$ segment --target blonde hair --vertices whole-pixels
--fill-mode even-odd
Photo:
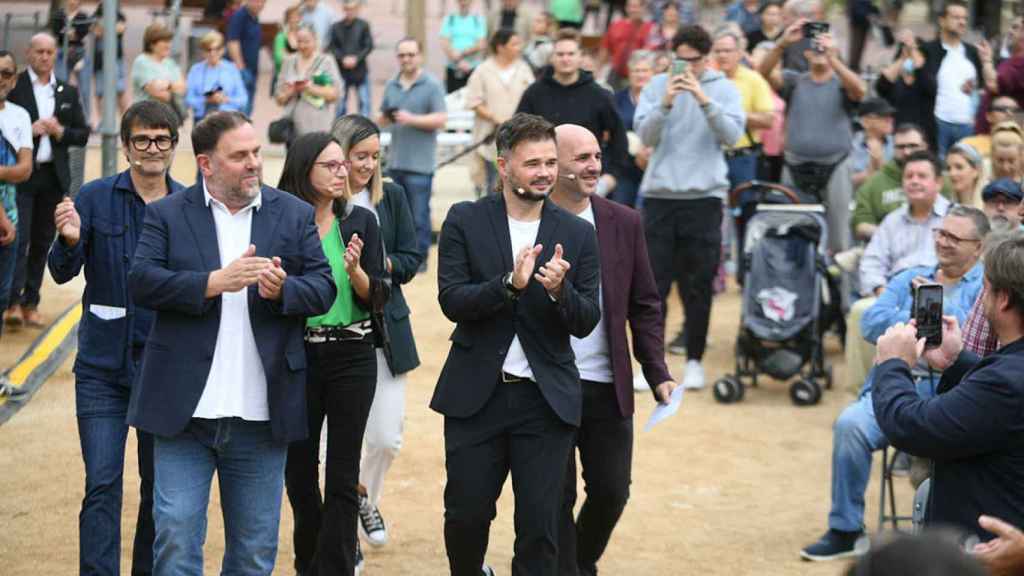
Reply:
[[[380,137],[379,127],[369,119],[357,114],[349,114],[336,119],[331,129],[331,133],[341,146],[346,158],[349,158],[350,148],[363,141],[374,136]],[[381,163],[378,159],[374,173],[367,183],[371,204],[375,205],[380,202],[383,197],[383,179]]]
[[[224,36],[219,32],[215,30],[211,30],[202,36],[199,42],[200,49],[209,50],[214,46],[223,46],[224,40]]]

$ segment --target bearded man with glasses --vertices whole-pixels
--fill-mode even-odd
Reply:
[[[84,268],[87,281],[83,297],[83,313],[78,332],[78,350],[74,366],[76,393],[76,410],[85,470],[85,495],[79,520],[81,573],[119,574],[122,480],[127,432],[126,416],[133,382],[154,316],[153,312],[134,305],[127,289],[129,267],[142,231],[146,205],[184,188],[168,176],[178,138],[178,118],[170,107],[157,101],[143,101],[130,106],[121,120],[121,140],[130,169],[118,174],[85,184],[74,201],[66,197],[56,207],[54,218],[58,236],[47,259],[50,273],[59,285],[68,282]],[[151,573],[154,530],[152,511],[153,497],[152,436],[138,429],[138,454],[141,496],[135,534],[132,573]]]

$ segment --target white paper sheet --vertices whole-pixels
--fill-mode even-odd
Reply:
[[[94,304],[89,305],[89,312],[103,320],[113,320],[125,317],[126,315],[126,309],[123,307],[118,307]]]
[[[670,401],[667,405],[659,403],[652,412],[644,428],[644,432],[649,431],[656,425],[675,414],[678,410],[682,402],[684,390],[683,386],[677,385],[670,397]]]

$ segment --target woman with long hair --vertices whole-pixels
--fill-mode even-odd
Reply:
[[[365,442],[360,470],[360,531],[371,544],[378,546],[385,544],[388,538],[386,527],[378,508],[385,476],[401,447],[405,404],[406,374],[420,364],[409,319],[410,311],[400,287],[416,275],[421,259],[416,243],[416,233],[411,211],[403,189],[398,185],[382,178],[380,160],[380,131],[376,124],[365,117],[352,114],[335,120],[332,131],[350,162],[348,182],[352,195],[352,203],[370,210],[377,216],[387,256],[386,265],[392,281],[390,298],[385,306],[384,320],[389,337],[389,345],[377,350],[377,375],[376,390],[366,429]]]
[[[326,314],[308,319],[306,329],[308,438],[289,445],[286,469],[286,487],[294,515],[295,568],[300,574],[352,575],[357,565],[357,535],[359,460],[363,436],[376,384],[375,332],[371,315],[382,313],[389,291],[378,225],[372,212],[352,204],[347,182],[348,164],[340,144],[327,132],[314,132],[298,137],[289,149],[279,187],[313,205],[321,241],[337,287],[337,299]],[[326,459],[325,497],[321,498],[318,469],[319,443],[325,416],[329,432]]]
[[[987,183],[984,170],[983,158],[977,150],[969,144],[961,142],[951,147],[947,153],[945,161],[949,178],[953,191],[953,199],[956,203],[981,209],[985,205],[980,192]]]

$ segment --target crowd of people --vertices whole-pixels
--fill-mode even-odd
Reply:
[[[1024,133],[1017,116],[1024,101],[1024,19],[1016,17],[999,50],[966,39],[969,6],[958,0],[944,2],[933,41],[893,32],[894,59],[870,86],[839,51],[820,0],[738,0],[715,27],[703,28],[694,2],[627,0],[595,44],[580,34],[586,11],[578,0],[552,0],[547,13],[527,2],[458,0],[440,26],[444,79],[424,70],[421,42],[407,37],[395,44],[395,69],[373,111],[367,62],[375,42],[358,0],[345,0],[341,17],[321,0],[307,0],[289,9],[273,47],[272,97],[287,121],[287,157],[277,187],[262,182],[261,136],[250,121],[259,66],[261,0],[246,0],[225,16],[225,33],[210,31],[199,40],[204,56],[184,73],[170,53],[172,34],[159,23],[145,28],[142,53],[126,66],[134,104],[123,106],[119,138],[129,169],[69,192],[68,147],[84,145],[89,133],[83,36],[104,33],[70,0],[53,31],[71,35],[67,54],[50,32],[32,36],[20,74],[17,55],[0,50],[0,330],[44,327],[38,308],[44,268],[59,283],[86,276],[75,366],[76,411],[86,476],[80,523],[80,572],[118,574],[124,448],[130,426],[137,429],[141,485],[132,572],[200,572],[210,486],[217,473],[225,522],[225,573],[269,574],[275,564],[282,493],[287,493],[294,515],[295,570],[301,574],[354,574],[363,566],[361,539],[376,547],[390,541],[380,508],[383,482],[401,447],[407,374],[420,364],[402,285],[428,269],[438,137],[449,119],[445,95],[456,92],[474,116],[472,167],[479,198],[452,206],[439,233],[436,266],[440,309],[456,326],[430,407],[444,416],[444,539],[452,575],[495,574],[485,561],[496,499],[511,472],[516,503],[514,574],[593,574],[629,498],[636,385],[667,405],[676,389],[664,351],[686,356],[679,388],[703,389],[714,293],[744,237],[731,223],[730,191],[756,180],[782,182],[806,202],[823,205],[846,324],[846,383],[859,393],[834,424],[828,531],[799,554],[809,561],[863,555],[864,501],[874,451],[890,445],[914,457],[930,490],[925,523],[950,525],[978,541],[964,565],[980,560],[994,574],[1018,573],[1024,563],[1024,514],[1020,372],[1024,371]],[[941,345],[926,348],[916,331],[916,290],[941,285]],[[190,186],[169,177],[183,126],[190,117],[197,176]],[[672,283],[677,283],[685,323],[666,346],[665,314]],[[917,545],[897,541],[860,560],[872,570],[894,551]],[[587,496],[574,517],[577,473],[583,476]],[[79,73],[74,83],[58,77],[58,68]],[[0,395],[21,392],[0,382]]]

